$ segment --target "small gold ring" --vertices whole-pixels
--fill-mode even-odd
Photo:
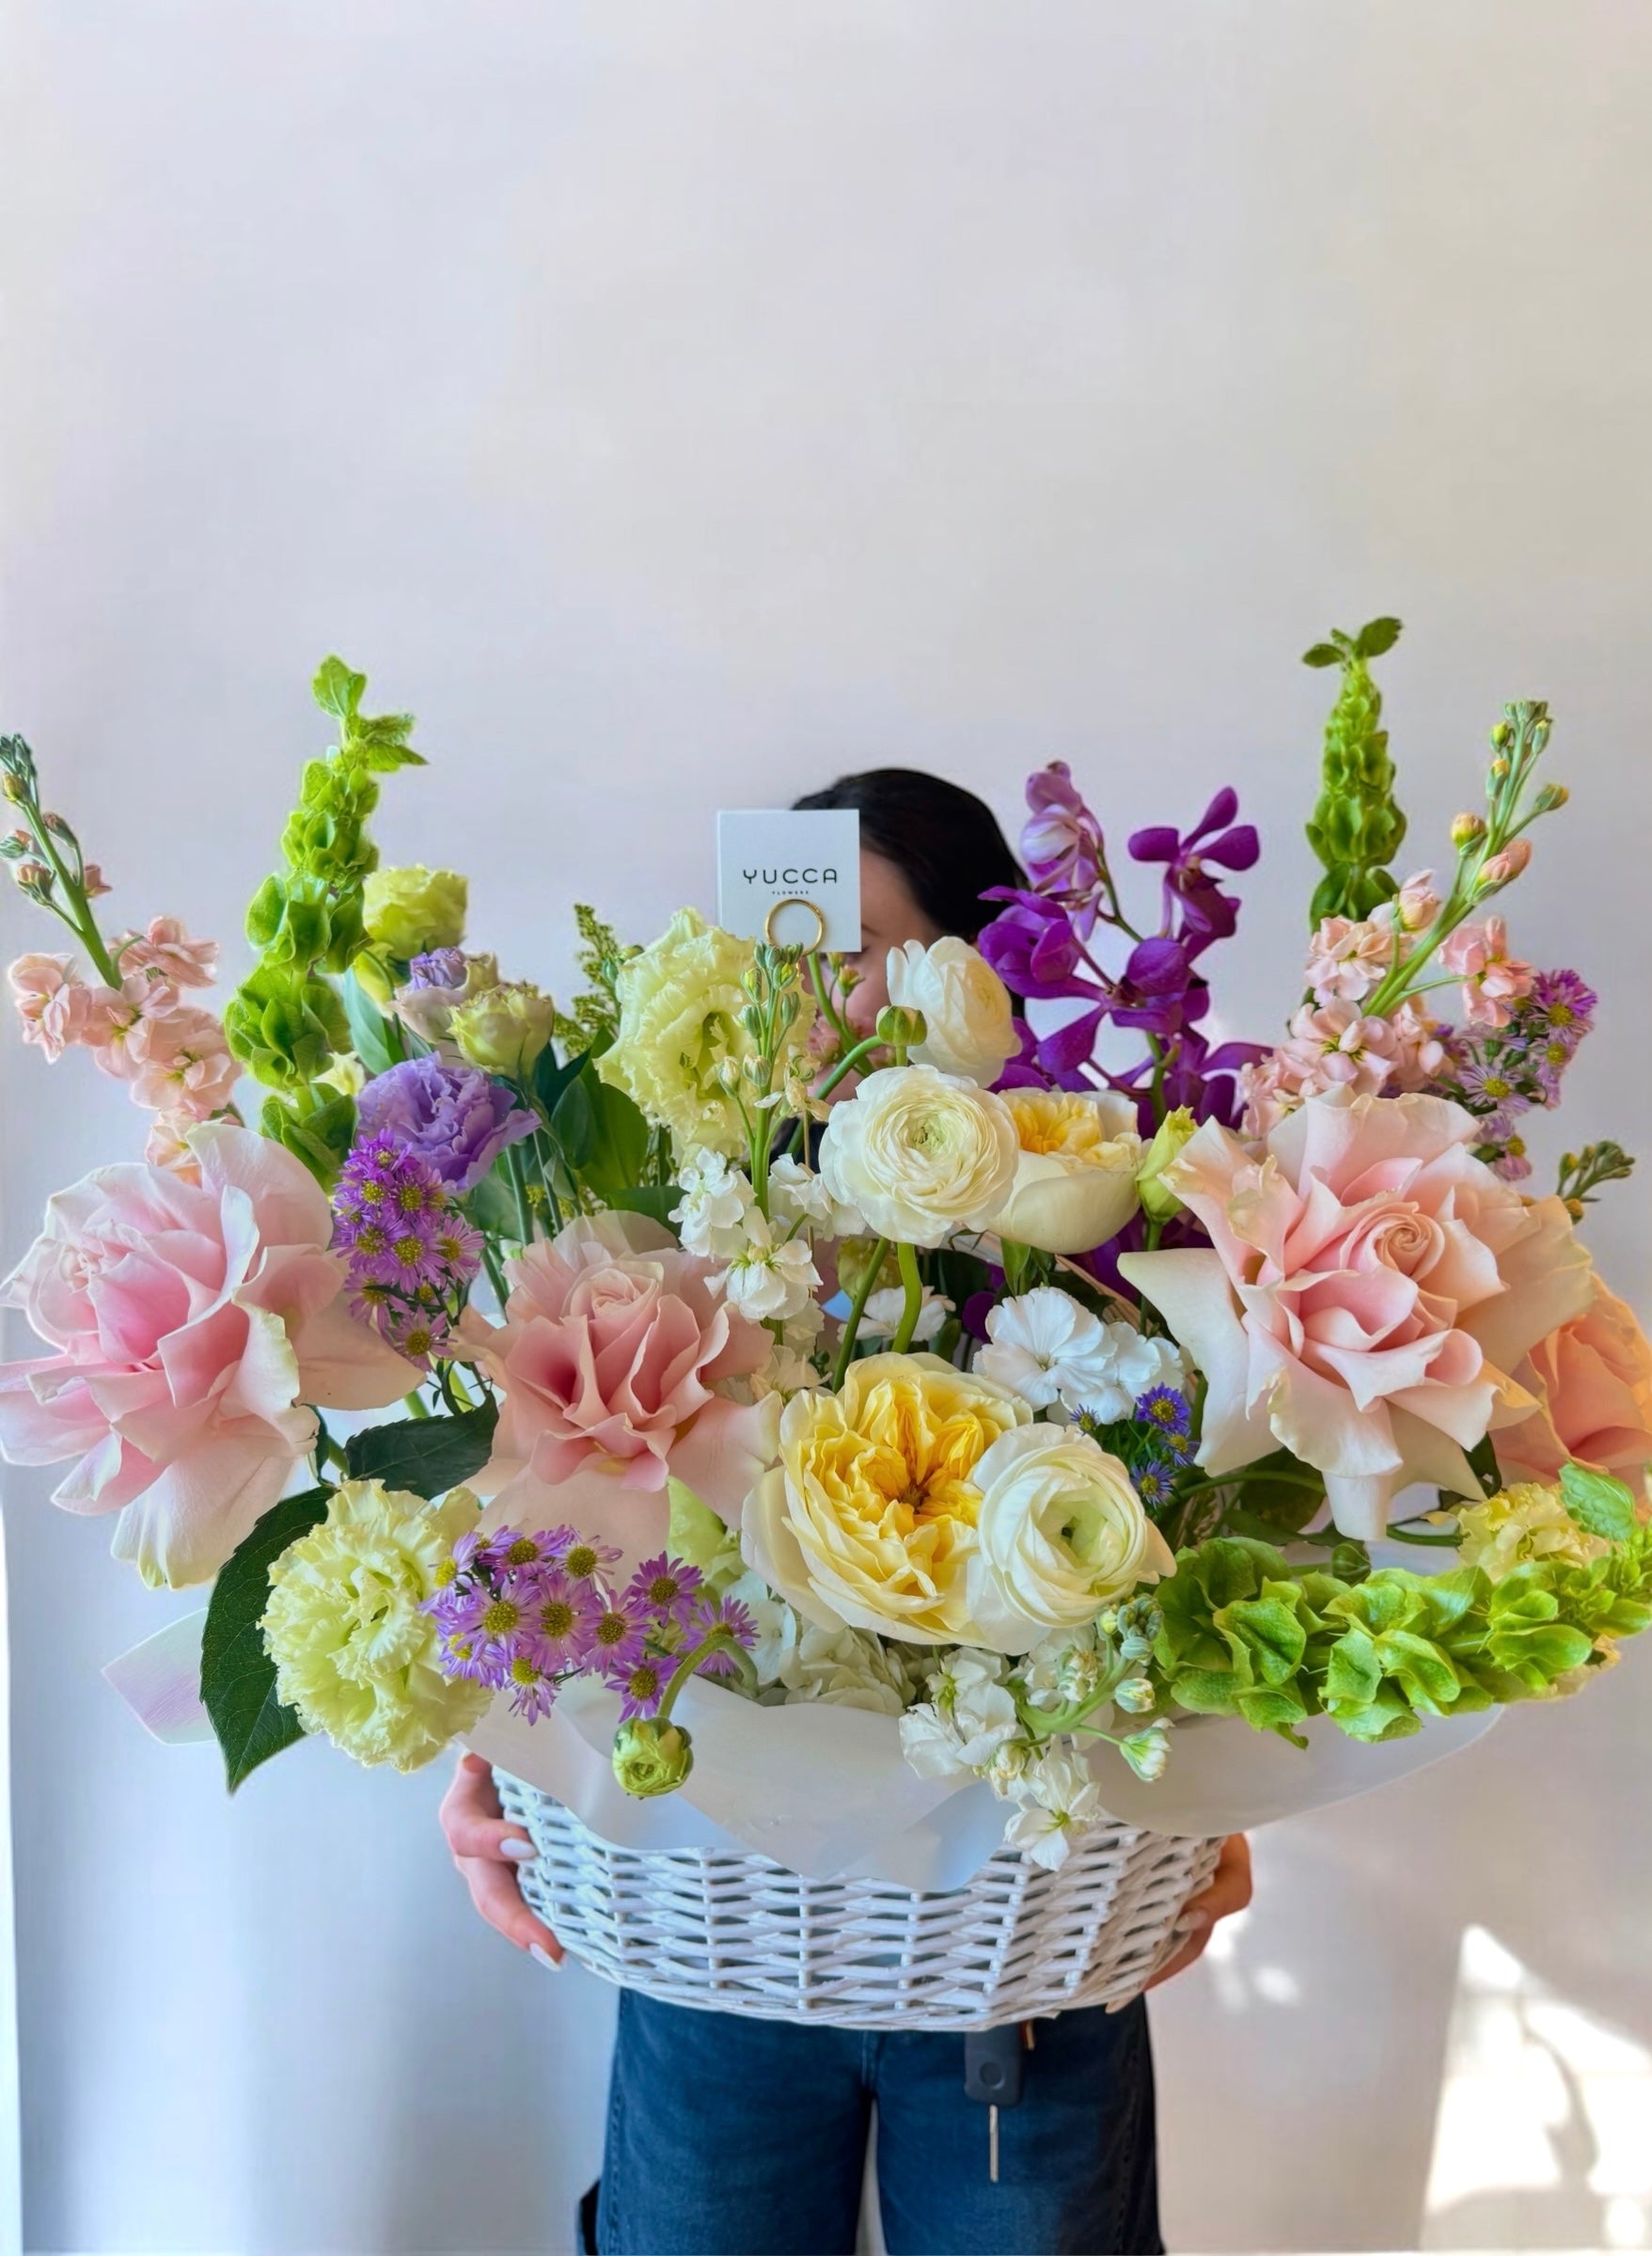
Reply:
[[[775,921],[783,910],[795,907],[810,910],[816,921],[816,929],[812,939],[805,946],[800,946],[800,953],[807,954],[819,951],[825,940],[826,929],[826,920],[817,904],[804,896],[791,896],[775,903],[767,914],[764,924],[764,936],[771,945],[790,947],[798,944],[779,939],[774,931]]]

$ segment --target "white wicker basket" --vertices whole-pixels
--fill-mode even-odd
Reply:
[[[1000,1850],[959,1890],[917,1894],[871,1878],[810,1881],[761,1855],[701,1850],[639,1853],[603,1842],[563,1806],[499,1769],[495,1774],[507,1817],[529,1830],[539,1854],[520,1874],[525,1898],[575,1957],[604,1978],[676,2005],[856,2028],[965,2029],[1049,2014],[1078,2006],[1125,2004],[1176,1948],[1181,1907],[1210,1877],[1219,1842],[1166,1836],[1107,1820],[1083,1836],[1059,1871],[1049,1872],[1015,1851]]]

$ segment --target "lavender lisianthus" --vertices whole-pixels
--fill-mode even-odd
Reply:
[[[430,1168],[451,1191],[466,1192],[484,1177],[503,1148],[535,1133],[539,1118],[507,1086],[477,1069],[430,1055],[398,1064],[368,1082],[357,1096],[358,1133],[368,1136],[386,1135]]]

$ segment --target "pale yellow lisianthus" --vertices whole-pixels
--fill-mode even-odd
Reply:
[[[669,1129],[680,1155],[699,1145],[729,1156],[747,1149],[747,1130],[720,1077],[731,1065],[737,1071],[755,1056],[755,1045],[740,1019],[750,1000],[742,984],[754,960],[754,944],[706,923],[696,910],[684,908],[656,940],[623,963],[614,984],[620,1013],[616,1041],[596,1062],[600,1078],[630,1096],[650,1120]],[[783,1038],[774,1075],[777,1088],[799,1065],[814,1013],[813,1001],[805,993],[797,1016]],[[748,1104],[755,1093],[747,1082],[743,1093]]]
[[[310,1732],[323,1733],[359,1762],[411,1771],[434,1759],[451,1740],[479,1721],[493,1696],[485,1687],[445,1678],[439,1670],[437,1625],[418,1608],[436,1589],[455,1539],[477,1522],[480,1507],[468,1490],[453,1490],[439,1506],[375,1480],[354,1480],[335,1491],[325,1521],[281,1554],[270,1569],[271,1597],[260,1625],[276,1674],[276,1695]]]
[[[405,962],[419,954],[458,944],[463,936],[467,907],[467,880],[462,874],[443,869],[432,870],[420,865],[379,869],[367,876],[363,891],[363,920],[368,936],[394,956]]]
[[[1135,1213],[1140,1198],[1137,1177],[1143,1158],[1134,1102],[1120,1093],[1017,1089],[1003,1093],[1021,1148],[1013,1189],[989,1226],[998,1235],[1051,1254],[1069,1254],[1090,1251],[1112,1238]]]
[[[486,1072],[524,1080],[550,1039],[556,1017],[555,1001],[529,982],[499,982],[455,1004],[448,1018],[448,1036],[464,1060]]]
[[[976,1642],[968,1601],[968,1568],[978,1550],[976,1467],[999,1437],[1031,1421],[1031,1409],[1008,1390],[932,1356],[887,1354],[852,1363],[838,1394],[802,1393],[792,1397],[780,1418],[780,1460],[748,1496],[742,1519],[742,1548],[748,1563],[805,1617],[827,1628],[846,1625],[916,1642]]]
[[[1538,1559],[1552,1559],[1572,1566],[1585,1566],[1609,1554],[1613,1547],[1605,1538],[1589,1534],[1569,1514],[1558,1487],[1535,1482],[1513,1483],[1480,1504],[1460,1507],[1456,1519],[1461,1538],[1457,1560],[1464,1567],[1478,1568],[1495,1583],[1518,1567]]]

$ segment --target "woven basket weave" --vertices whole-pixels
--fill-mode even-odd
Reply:
[[[697,1850],[641,1853],[606,1844],[553,1799],[500,1770],[495,1773],[506,1816],[528,1829],[539,1854],[520,1873],[524,1897],[575,1957],[602,1977],[669,2003],[767,2018],[858,2028],[966,2029],[1055,2013],[1078,2006],[1124,2004],[1139,1994],[1177,1945],[1179,1912],[1213,1871],[1219,1842],[1163,1836],[1107,1820],[1081,1837],[1060,1871],[1047,1871],[1018,1852],[1000,1850],[959,1890],[917,1894],[872,1878],[809,1880],[761,1855]]]

